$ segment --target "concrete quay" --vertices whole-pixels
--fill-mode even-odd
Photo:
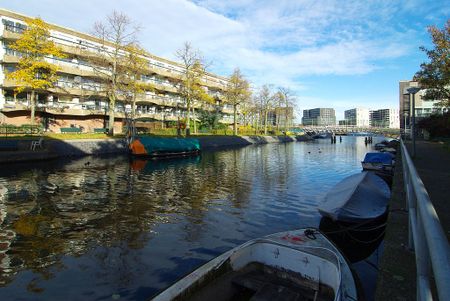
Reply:
[[[390,206],[390,213],[388,218],[384,243],[384,249],[379,268],[375,300],[416,300],[416,265],[414,252],[408,249],[408,215],[404,188],[401,155],[398,153]],[[450,150],[444,148],[443,144],[423,141],[416,141],[416,157],[412,160],[426,188],[440,220],[442,227],[448,238],[450,237],[450,208],[449,204],[450,170]],[[407,145],[411,155],[411,143]]]
[[[22,140],[17,140],[18,144],[18,150],[14,151],[0,151],[0,163],[9,163],[29,161],[47,160],[62,157],[83,156],[92,155],[115,154],[122,154],[124,155],[128,153],[128,148],[125,139],[100,139],[48,140],[43,140],[43,148],[34,151],[30,150],[31,142],[38,139]],[[197,137],[200,142],[201,148],[205,150],[218,148],[239,147],[255,144],[280,143],[292,142],[296,141],[295,138],[288,136],[206,136],[204,137]],[[12,139],[7,140],[12,142]]]

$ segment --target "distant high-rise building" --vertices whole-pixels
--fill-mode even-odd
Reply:
[[[407,90],[412,87],[420,87],[419,82],[413,81],[404,80],[399,82],[399,101],[400,127],[402,130],[410,128],[410,124],[412,108],[412,96]],[[434,113],[440,113],[444,112],[447,108],[437,107],[436,105],[440,100],[427,100],[423,99],[425,89],[424,89],[415,94],[415,112],[416,122],[421,119],[429,116]]]
[[[335,109],[331,108],[314,108],[316,109],[307,110],[303,110],[302,124],[305,125],[319,125],[321,126],[336,125]]]
[[[380,109],[378,110],[374,110],[370,111],[370,126],[374,127],[393,128],[399,128],[400,124],[399,119],[399,110],[395,109]]]
[[[350,125],[362,127],[368,127],[370,124],[370,118],[369,109],[365,108],[356,108],[344,111],[344,116],[345,118],[344,125]]]

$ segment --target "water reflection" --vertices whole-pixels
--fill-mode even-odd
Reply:
[[[34,299],[39,300],[54,300],[59,298],[67,300],[88,300],[115,299],[144,300],[204,262],[246,240],[279,231],[308,226],[319,226],[319,216],[316,210],[317,202],[332,186],[345,177],[360,170],[360,162],[368,148],[360,137],[344,137],[343,143],[331,144],[327,141],[270,145],[203,153],[201,157],[155,161],[129,161],[128,157],[87,158],[10,166],[0,170],[0,300]]]

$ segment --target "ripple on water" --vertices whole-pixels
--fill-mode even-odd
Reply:
[[[0,170],[0,185],[6,187],[8,193],[0,202],[0,209],[6,212],[0,231],[15,233],[7,250],[1,250],[9,259],[0,266],[0,300],[10,300],[22,295],[24,299],[34,299],[37,295],[30,287],[39,291],[39,300],[52,300],[59,295],[68,300],[109,298],[120,295],[120,299],[144,300],[205,261],[249,239],[275,232],[309,226],[317,226],[319,218],[316,207],[321,198],[333,185],[346,176],[360,171],[360,161],[368,148],[355,138],[345,137],[342,144],[331,145],[328,141],[266,145],[204,153],[199,157],[170,160],[131,162],[126,157],[87,158],[24,166],[13,170]],[[71,290],[66,290],[68,278]]]

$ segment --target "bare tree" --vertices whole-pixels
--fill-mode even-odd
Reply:
[[[179,92],[183,99],[185,100],[187,112],[186,117],[186,136],[190,136],[190,129],[191,109],[195,115],[193,104],[195,100],[202,101],[212,102],[213,98],[206,92],[202,84],[202,80],[206,73],[206,64],[201,54],[198,50],[195,50],[189,42],[185,42],[182,47],[176,51],[176,55],[181,61],[183,67],[183,71],[181,81],[179,85]]]
[[[96,57],[92,59],[94,62],[94,69],[101,81],[102,86],[108,98],[109,104],[109,118],[108,135],[114,135],[114,119],[116,102],[120,97],[125,98],[124,94],[126,90],[125,86],[127,75],[127,50],[132,45],[138,45],[136,35],[140,28],[133,26],[131,19],[126,15],[120,12],[114,11],[102,22],[98,22],[94,24],[93,33],[101,41],[101,47]]]
[[[260,119],[264,126],[264,135],[268,135],[267,134],[268,116],[269,112],[274,106],[274,102],[275,98],[273,93],[272,93],[271,89],[272,88],[267,85],[263,85],[260,89],[257,98],[258,99],[261,111],[260,110],[261,114],[262,115]]]
[[[292,126],[292,118],[290,113],[291,107],[292,109],[292,114],[293,116],[293,112],[295,103],[295,97],[292,91],[288,88],[283,87],[279,87],[278,89],[278,93],[279,93],[281,98],[281,102],[284,107],[284,130],[287,131],[289,126]]]

